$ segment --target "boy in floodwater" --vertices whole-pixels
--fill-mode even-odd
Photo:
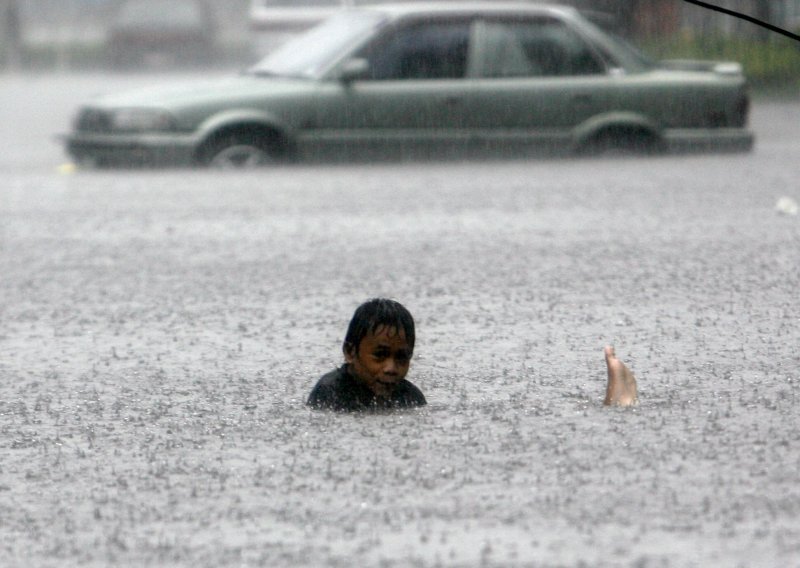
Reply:
[[[405,378],[409,368],[415,342],[415,326],[413,318],[407,309],[396,301],[375,297],[357,308],[351,320],[342,346],[345,362],[341,367],[321,377],[309,396],[307,405],[317,408],[325,408],[341,411],[352,411],[373,408],[412,407],[426,405],[426,399],[420,390]]]
[[[408,310],[396,301],[375,297],[357,308],[350,322],[343,345],[345,364],[320,378],[310,394],[307,403],[310,407],[346,411],[353,411],[371,408],[393,408],[423,406],[427,402],[422,392],[405,378],[409,369],[415,341],[415,327],[413,318]],[[606,346],[604,350],[608,377],[604,405],[631,406],[638,402],[636,381],[632,372],[616,356],[612,346]]]

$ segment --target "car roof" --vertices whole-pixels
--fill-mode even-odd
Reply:
[[[415,15],[455,15],[481,13],[501,14],[505,13],[514,14],[570,16],[576,14],[577,10],[571,7],[555,4],[513,1],[508,2],[468,1],[458,2],[397,2],[359,5],[356,10],[373,10],[383,12],[393,18]]]

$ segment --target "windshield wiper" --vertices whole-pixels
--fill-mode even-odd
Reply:
[[[295,74],[279,73],[271,71],[258,69],[254,70],[250,69],[244,73],[258,77],[273,78],[278,77],[282,78],[297,79],[310,79],[310,77],[306,75],[302,74]]]
[[[250,68],[243,71],[242,70],[242,74],[255,76],[260,77],[276,77],[281,76],[275,72],[264,70],[258,69],[254,69]]]

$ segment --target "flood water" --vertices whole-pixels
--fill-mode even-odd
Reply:
[[[800,283],[800,217],[775,210],[783,196],[799,201],[800,103],[756,100],[752,118],[758,141],[753,154],[593,160],[553,160],[291,166],[250,173],[194,171],[70,171],[53,136],[67,128],[75,105],[89,94],[144,83],[148,76],[0,76],[0,169],[0,555],[7,566],[637,566],[642,567],[791,566],[800,564],[800,364],[797,290]],[[341,342],[352,311],[365,299],[381,295],[404,302],[417,320],[417,344],[409,378],[425,392],[429,406],[413,411],[350,415],[310,411],[303,402],[318,377],[341,363]],[[641,404],[633,409],[603,408],[603,347],[610,342],[638,376]]]

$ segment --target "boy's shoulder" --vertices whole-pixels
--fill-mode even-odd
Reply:
[[[358,392],[364,389],[354,381],[347,371],[346,364],[325,374],[317,381],[308,398],[307,405],[317,408],[330,408],[336,410],[352,410],[361,405],[361,400],[367,393]]]
[[[344,366],[337,368],[330,371],[321,376],[317,382],[315,388],[320,387],[333,387],[340,383],[345,379],[347,374]]]
[[[415,385],[406,379],[402,379],[399,383],[392,397],[394,402],[404,406],[423,406],[427,404],[425,397],[421,390]]]

